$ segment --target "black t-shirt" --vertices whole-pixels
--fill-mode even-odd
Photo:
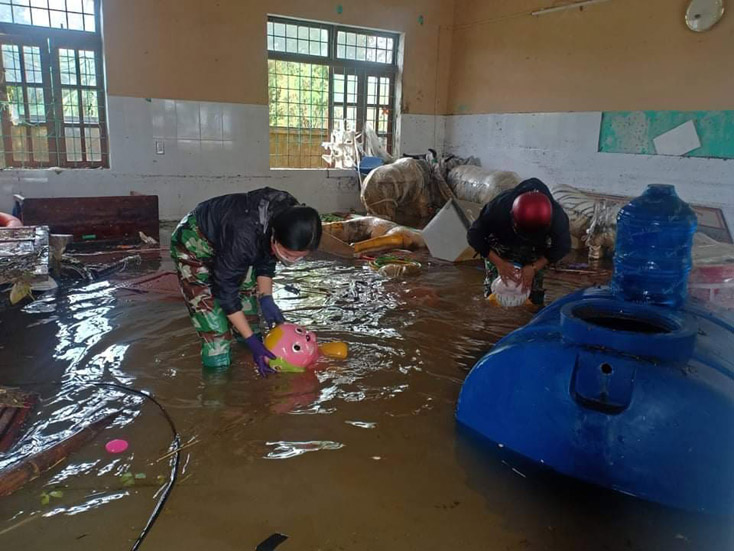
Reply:
[[[502,193],[484,206],[479,217],[472,225],[467,234],[468,243],[485,259],[492,251],[505,260],[525,265],[544,257],[551,263],[557,262],[569,253],[571,248],[571,241],[568,217],[558,202],[554,200],[547,186],[536,177],[521,182],[517,187]],[[511,211],[514,200],[521,194],[530,191],[539,191],[548,197],[552,204],[552,220],[547,232],[534,235],[519,234],[514,228]]]
[[[213,198],[199,204],[194,211],[199,228],[212,245],[215,253],[210,269],[213,294],[227,315],[242,309],[239,293],[239,287],[249,268],[253,267],[256,276],[274,277],[276,261],[271,249],[271,234],[270,221],[274,215],[284,209],[298,204],[297,200],[287,192],[267,188],[263,188],[247,193],[232,194]]]

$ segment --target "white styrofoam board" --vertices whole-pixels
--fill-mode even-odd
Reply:
[[[681,156],[702,146],[693,120],[684,123],[671,130],[660,135],[653,139],[656,152],[659,155]]]
[[[470,225],[478,216],[481,206],[468,202],[451,199],[444,206],[425,227],[422,233],[423,238],[432,256],[439,259],[453,262],[473,257],[473,252],[467,241],[466,235]]]

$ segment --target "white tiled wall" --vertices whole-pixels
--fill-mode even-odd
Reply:
[[[0,171],[0,212],[12,209],[12,197],[16,192],[29,197],[128,195],[131,191],[159,195],[160,218],[172,220],[180,218],[200,201],[217,195],[246,191],[266,186],[276,187],[290,192],[299,199],[325,212],[360,208],[358,181],[353,172],[317,170],[269,170],[268,106],[109,96],[108,101],[110,152],[110,169],[80,169],[8,170]]]
[[[268,173],[268,110],[266,106],[173,100],[120,97],[109,97],[110,122],[111,170],[122,173],[168,175],[264,175]]]
[[[309,170],[269,170],[269,135],[267,106],[109,96],[108,103],[110,154],[110,169],[85,170],[0,170],[0,212],[12,209],[12,194],[18,193],[31,197],[126,195],[132,191],[158,195],[161,219],[179,219],[200,201],[213,196],[270,186],[289,191],[299,199],[323,211],[361,209],[358,182],[353,171]],[[408,115],[402,117],[401,144],[403,153],[421,153],[443,142],[443,117]]]

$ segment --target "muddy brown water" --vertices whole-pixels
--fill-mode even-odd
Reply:
[[[457,431],[453,415],[461,383],[475,362],[503,335],[530,320],[529,312],[489,309],[480,295],[483,275],[479,265],[428,265],[420,276],[404,281],[383,280],[363,264],[319,258],[278,273],[276,297],[288,317],[313,329],[322,341],[340,340],[349,343],[350,355],[346,361],[332,361],[315,374],[256,377],[248,352],[235,346],[234,365],[227,373],[204,373],[200,367],[198,342],[181,301],[153,293],[139,294],[117,290],[115,279],[73,287],[23,307],[0,312],[0,384],[33,388],[42,398],[15,452],[0,458],[0,467],[63,438],[76,425],[107,411],[123,408],[123,415],[95,441],[14,495],[0,499],[0,549],[128,550],[148,519],[169,469],[170,429],[151,402],[118,390],[93,386],[94,381],[115,382],[154,393],[174,419],[185,443],[179,482],[142,548],[153,550],[251,550],[275,531],[289,536],[278,550],[721,550],[734,548],[732,521],[673,510],[519,466],[512,458]],[[549,298],[559,297],[588,280],[548,277]],[[105,452],[103,444],[114,437],[129,440],[129,450],[115,457]],[[171,267],[166,259],[147,263],[122,278]],[[300,287],[299,297],[282,289],[285,282]]]

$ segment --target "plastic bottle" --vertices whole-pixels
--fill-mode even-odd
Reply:
[[[649,186],[641,196],[633,200],[620,210],[617,220],[617,231],[614,261],[614,271],[611,288],[617,299],[680,308],[687,298],[687,282],[692,263],[691,258],[692,241],[697,225],[696,216],[690,206],[678,197],[672,185],[653,184]]]

